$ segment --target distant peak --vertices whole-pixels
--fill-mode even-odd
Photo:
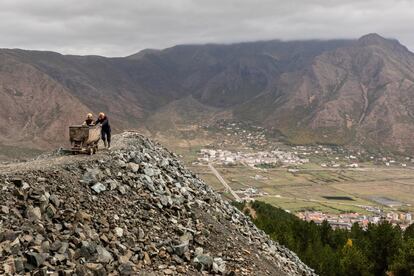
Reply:
[[[362,46],[367,46],[374,45],[386,47],[397,48],[402,48],[407,49],[402,45],[400,44],[398,40],[393,39],[385,38],[376,33],[371,33],[366,35],[365,35],[358,39],[358,44]]]
[[[371,33],[366,35],[365,35],[358,39],[359,42],[367,45],[383,43],[388,41],[388,40],[376,33]]]
[[[129,56],[127,56],[127,58],[132,59],[138,59],[143,57],[148,54],[152,54],[160,52],[160,50],[156,49],[146,49],[142,50],[136,53]]]

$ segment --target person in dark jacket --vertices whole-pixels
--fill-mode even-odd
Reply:
[[[108,118],[107,117],[103,112],[100,112],[97,121],[96,120],[95,124],[101,124],[102,127],[101,132],[101,137],[103,141],[106,148],[110,149],[111,147],[111,129]]]
[[[88,113],[87,116],[87,117],[84,122],[83,125],[86,126],[93,126],[94,124],[93,115],[92,113]]]

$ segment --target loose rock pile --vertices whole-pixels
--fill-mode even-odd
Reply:
[[[306,266],[289,250],[273,242],[245,216],[218,195],[200,179],[182,166],[172,153],[142,136],[135,133],[124,133],[116,138],[117,149],[107,154],[73,160],[54,166],[51,157],[51,165],[42,169],[0,174],[0,274],[12,275],[30,273],[34,275],[200,275],[207,274],[232,275],[314,275],[313,271]]]

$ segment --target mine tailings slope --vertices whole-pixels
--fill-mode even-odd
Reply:
[[[116,136],[112,152],[101,152],[94,156],[47,156],[35,161],[0,167],[0,274],[8,275],[30,273],[34,275],[197,275],[203,274],[234,275],[314,275],[313,271],[300,261],[294,253],[272,241],[245,216],[218,195],[194,174],[186,169],[168,150],[136,133],[128,132]]]

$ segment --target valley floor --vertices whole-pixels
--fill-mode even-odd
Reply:
[[[218,130],[201,132],[188,139],[184,139],[176,144],[174,139],[165,140],[169,147],[180,153],[183,160],[211,186],[217,191],[230,199],[260,200],[294,213],[305,219],[321,220],[326,219],[338,222],[353,222],[345,214],[358,213],[358,222],[365,224],[383,219],[397,223],[404,227],[411,223],[414,210],[414,161],[413,157],[381,153],[372,153],[359,149],[350,149],[333,146],[289,146],[265,135],[264,130],[252,128],[248,130],[244,127],[232,123]]]

